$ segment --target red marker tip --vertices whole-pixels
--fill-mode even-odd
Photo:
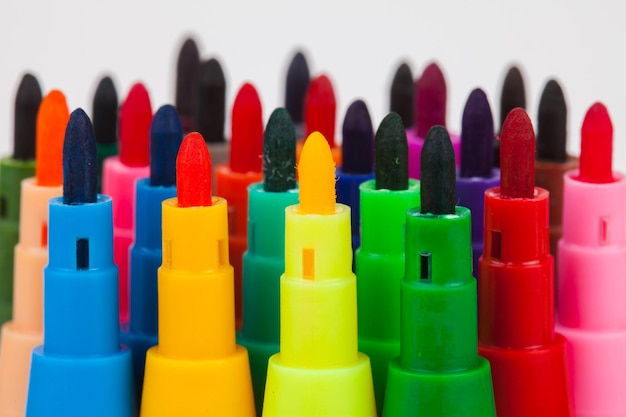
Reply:
[[[179,149],[176,164],[177,175],[176,179],[178,203],[178,207],[187,207],[212,206],[211,182],[212,184],[212,163],[208,148],[202,135],[196,132],[187,135],[184,139]]]
[[[133,85],[121,107],[119,121],[119,157],[121,162],[127,166],[147,166],[149,163],[149,151],[150,129],[152,118],[152,112],[149,94],[145,86],[141,83],[137,83]]]
[[[320,75],[311,80],[306,94],[304,107],[305,117],[305,138],[315,131],[319,131],[326,139],[331,149],[335,147],[336,101],[333,86],[328,76],[324,75]]]
[[[231,131],[230,167],[232,171],[240,173],[253,172],[261,172],[262,168],[263,140],[263,129],[262,108],[260,99],[256,89],[251,83],[245,83],[239,90],[235,99],[232,110]]]
[[[520,108],[515,108],[508,113],[503,125],[500,138],[501,196],[512,198],[533,198],[534,194],[535,171],[534,167],[535,159],[535,137],[531,121],[524,109]]]
[[[581,130],[581,147],[579,163],[579,175],[577,179],[580,181],[590,183],[609,183],[614,181],[612,170],[612,162],[613,128],[611,120],[606,107],[602,103],[596,102],[588,110],[584,119]]]

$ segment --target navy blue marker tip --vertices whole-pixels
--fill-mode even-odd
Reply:
[[[94,131],[90,119],[82,109],[78,108],[72,112],[65,133],[63,151],[63,204],[83,204],[96,202],[97,196],[97,166],[96,143]]]
[[[298,51],[294,56],[289,66],[286,77],[285,96],[285,107],[292,119],[294,123],[302,123],[304,112],[304,100],[310,80],[310,74],[308,64],[306,58],[302,52]]]
[[[180,118],[175,107],[171,105],[165,105],[160,107],[154,116],[151,127],[150,136],[150,185],[154,187],[157,186],[169,187],[176,185],[176,159],[179,148],[183,138],[183,130]]]
[[[494,150],[494,124],[492,115],[486,94],[482,90],[477,88],[472,91],[466,103],[463,114],[462,122],[461,147],[460,176],[465,178],[478,177],[487,178],[491,176],[493,164]]]
[[[345,174],[367,174],[373,172],[374,136],[373,128],[369,112],[364,101],[360,100],[356,100],[348,107],[344,120],[342,130],[343,135],[342,148],[342,172]]]

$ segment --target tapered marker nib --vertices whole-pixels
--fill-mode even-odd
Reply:
[[[286,77],[285,96],[285,107],[294,123],[302,123],[304,112],[304,101],[306,93],[310,80],[310,76],[309,69],[306,58],[302,52],[297,52],[294,56],[289,66]]]
[[[226,106],[226,80],[221,65],[217,59],[213,58],[201,63],[198,71],[195,102],[194,107],[194,125],[196,130],[203,135],[207,143],[221,143],[225,142],[224,128],[225,124]]]
[[[325,75],[320,75],[312,80],[310,84],[306,95],[304,113],[305,111],[305,137],[308,137],[312,132],[318,131],[325,137],[331,148],[335,148],[336,100],[334,90],[330,79]]]
[[[95,93],[93,101],[93,126],[97,143],[102,144],[112,144],[117,142],[117,136],[119,104],[116,89],[111,78],[107,76],[100,80]]]
[[[516,66],[509,67],[509,69],[505,77],[502,88],[500,100],[500,122],[501,130],[504,124],[506,118],[510,111],[518,107],[524,109],[526,108],[526,98],[524,81],[520,69]]]
[[[468,98],[464,109],[462,121],[461,146],[460,176],[465,178],[478,177],[487,178],[491,176],[493,164],[494,126],[492,114],[486,94],[480,89],[474,89]]]
[[[231,138],[230,167],[232,171],[241,173],[252,172],[260,172],[262,168],[263,136],[263,126],[261,102],[256,89],[251,83],[245,83],[240,89],[233,104],[231,126]]]
[[[537,131],[537,160],[542,161],[561,163],[567,161],[566,141],[567,133],[567,109],[562,89],[558,83],[554,80],[550,80],[546,85],[542,94],[539,105]]]
[[[277,107],[271,115],[266,127],[264,135],[263,150],[263,174],[264,190],[268,192],[282,192],[296,188],[296,145],[295,147],[296,138],[294,126],[290,116],[286,109]]]
[[[42,99],[42,94],[40,86],[37,80],[33,75],[26,73],[22,78],[15,97],[14,124],[14,130],[13,159],[20,160],[30,160],[35,158],[36,128],[37,113]]]
[[[299,213],[304,214],[331,214],[335,213],[336,194],[335,185],[335,165],[330,148],[329,144],[321,133],[317,132],[313,132],[305,141],[298,165],[298,173],[300,182],[299,207]]]
[[[612,160],[613,126],[608,111],[602,103],[595,103],[590,107],[585,116],[581,130],[581,147],[578,180],[590,183],[609,183],[614,181],[612,169]]]
[[[373,172],[374,134],[371,119],[365,102],[361,100],[356,100],[347,109],[343,124],[342,131],[343,138],[342,143],[342,172],[350,174],[367,174]]]
[[[196,80],[200,63],[200,58],[198,48],[196,42],[191,38],[187,38],[180,49],[177,62],[176,81],[176,98],[175,105],[180,116],[186,119],[191,119],[193,112],[193,102],[195,98]]]
[[[515,108],[509,113],[503,125],[500,139],[501,183],[501,196],[511,198],[533,198],[534,194],[535,172],[534,166],[535,162],[535,138],[532,124],[525,110],[521,108]]]
[[[389,113],[382,121],[378,128],[375,138],[375,189],[404,190],[408,189],[408,181],[409,177],[408,168],[408,147],[405,128],[401,117],[396,113]]]
[[[150,186],[156,186],[169,187],[176,185],[176,160],[178,152],[183,136],[183,131],[181,121],[175,107],[170,105],[164,105],[158,109],[154,117],[151,125],[150,150]]]
[[[149,94],[144,85],[140,83],[136,83],[131,88],[121,108],[119,124],[119,156],[122,163],[127,166],[147,166],[149,163],[149,148],[150,126],[152,119],[152,111]]]
[[[418,137],[424,138],[432,126],[439,125],[446,127],[446,119],[447,89],[443,73],[436,63],[430,63],[423,72],[416,84],[415,95],[415,106],[414,110],[415,114],[414,118]]]
[[[412,127],[414,123],[414,82],[411,70],[407,63],[402,63],[397,69],[393,78],[391,86],[390,99],[390,112],[395,112],[401,117],[403,124],[406,128]]]
[[[211,170],[212,166],[211,158],[206,144],[203,137],[198,132],[194,132],[187,135],[184,139],[179,150],[176,164],[177,174],[176,182],[177,186],[178,207],[185,207],[212,206],[212,195],[211,191],[212,181],[212,174]]]
[[[420,175],[421,197],[421,213],[428,213],[436,215],[455,214],[456,194],[456,174],[454,150],[448,133],[443,126],[433,126],[426,135],[421,156],[421,171]]]
[[[69,118],[69,112],[65,97],[59,90],[52,90],[44,97],[39,108],[37,119],[36,160],[36,166],[35,170],[37,185],[44,186],[58,186],[62,184],[63,148],[63,142],[67,125]]]
[[[66,129],[63,150],[63,204],[85,204],[97,202],[97,164],[96,143],[94,131],[91,121],[85,112],[79,108],[72,112]]]

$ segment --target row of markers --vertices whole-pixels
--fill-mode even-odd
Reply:
[[[102,190],[113,199],[94,194],[99,184],[95,160],[115,149],[115,140],[96,141],[87,115],[77,110],[70,119],[63,95],[54,90],[38,105],[36,79],[26,76],[16,99],[16,141],[13,157],[0,161],[3,227],[15,240],[13,319],[3,326],[0,349],[0,415],[23,415],[26,402],[28,415],[132,415],[141,403],[141,415],[255,415],[349,415],[495,415],[563,415],[589,412],[625,414],[623,354],[626,343],[626,313],[619,308],[623,285],[618,274],[625,270],[626,188],[623,177],[611,171],[612,126],[604,106],[592,105],[583,124],[580,171],[564,174],[579,163],[565,153],[565,105],[557,83],[547,83],[540,108],[536,163],[533,127],[522,109],[511,112],[501,131],[501,150],[494,152],[494,124],[485,94],[477,89],[468,97],[459,138],[440,128],[408,127],[406,119],[393,113],[383,119],[375,138],[365,103],[353,102],[344,121],[342,148],[308,131],[334,129],[334,98],[328,77],[319,77],[310,84],[305,104],[308,155],[296,141],[296,131],[287,110],[274,111],[263,134],[260,99],[250,83],[241,88],[233,106],[230,162],[216,167],[213,182],[206,147],[192,134],[175,159],[187,119],[165,105],[153,116],[145,87],[135,84],[122,106],[119,125],[120,153],[103,162]],[[438,126],[445,122],[445,107],[422,111],[433,102],[445,103],[445,84],[439,67],[430,64],[417,82],[416,117]],[[109,78],[95,95],[110,106],[94,107],[94,127],[115,137],[118,101]],[[554,272],[548,237],[558,257],[557,334],[554,330]],[[555,182],[553,197],[533,186],[536,181]],[[223,141],[208,142],[212,158],[228,149]],[[1,261],[12,264],[13,250],[3,241]],[[393,82],[393,95],[408,67],[401,66]],[[37,113],[37,146],[17,138],[35,136],[34,117]],[[564,200],[562,244],[555,248],[561,233],[560,199]],[[519,72],[512,71],[506,82],[519,85]],[[21,187],[21,201],[10,196],[35,169]],[[501,155],[501,171],[493,167],[494,154]],[[478,308],[470,248],[478,281]],[[301,152],[297,187],[294,169]],[[133,400],[132,392],[143,393],[141,402]]]

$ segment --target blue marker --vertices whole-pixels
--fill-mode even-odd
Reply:
[[[135,406],[131,354],[129,349],[119,347],[118,270],[113,261],[112,201],[110,197],[97,194],[97,172],[96,143],[91,121],[81,108],[72,113],[66,129],[63,153],[63,196],[51,199],[49,205],[49,263],[44,272],[44,344],[33,350],[26,413],[27,417],[63,416],[68,417],[131,417],[135,415]]]
[[[132,352],[137,392],[139,396],[142,391],[146,352],[149,348],[158,344],[158,317],[157,272],[162,262],[161,204],[163,200],[176,196],[176,158],[183,136],[182,124],[176,109],[170,105],[163,105],[156,113],[152,121],[150,133],[150,177],[139,179],[136,183],[135,241],[130,250],[130,322],[122,327],[121,338],[122,343],[130,348]]]

